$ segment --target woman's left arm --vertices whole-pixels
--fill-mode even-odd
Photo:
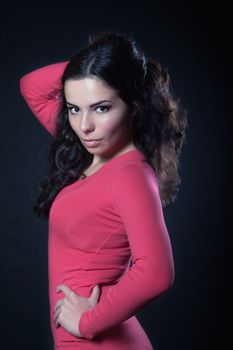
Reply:
[[[60,101],[60,91],[62,87],[61,78],[67,65],[70,61],[63,61],[61,62],[53,63],[36,69],[26,74],[20,78],[20,92],[28,106],[32,112],[36,117],[40,123],[44,126],[51,135],[55,135],[55,128],[56,120],[61,106]]]
[[[124,274],[118,283],[108,290],[107,294],[97,303],[93,309],[85,311],[81,316],[78,327],[83,337],[92,339],[99,333],[112,327],[126,320],[142,309],[144,306],[170,288],[174,281],[174,264],[171,244],[168,232],[165,224],[161,202],[159,195],[159,191],[157,178],[151,169],[146,166],[128,164],[120,170],[114,180],[112,188],[112,204],[116,211],[122,219],[127,233],[132,255],[132,265],[127,273]]]

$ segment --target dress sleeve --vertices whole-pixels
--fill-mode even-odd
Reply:
[[[81,316],[78,327],[82,337],[90,339],[94,338],[99,333],[108,329],[126,320],[138,312],[150,302],[171,287],[174,281],[174,264],[171,243],[164,219],[162,207],[159,195],[158,182],[153,170],[141,165],[134,166],[127,164],[118,174],[113,181],[112,192],[112,204],[116,211],[121,217],[126,230],[131,251],[132,259],[132,265],[129,269],[116,284],[109,289],[104,297],[91,309],[84,312]]]
[[[58,114],[60,105],[59,94],[61,87],[61,83],[60,79],[63,73],[65,68],[69,61],[65,61],[48,65],[28,73],[20,78],[20,92],[32,112],[36,117],[41,124],[45,127],[50,134],[54,135],[55,129],[55,119]]]

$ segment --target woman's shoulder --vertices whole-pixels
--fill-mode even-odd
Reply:
[[[114,181],[113,184],[117,186],[119,184],[125,184],[132,185],[132,183],[139,186],[146,182],[151,181],[155,181],[157,185],[158,184],[158,180],[156,174],[154,170],[151,166],[146,160],[147,159],[140,158],[142,159],[129,159],[125,162],[124,162],[119,165],[114,177]]]
[[[142,160],[143,161],[129,161],[119,167],[117,172],[114,177],[111,188],[111,198],[112,204],[114,208],[119,209],[122,205],[122,203],[127,203],[132,206],[140,201],[156,201],[160,198],[159,191],[159,183],[156,175],[153,169],[147,162]]]

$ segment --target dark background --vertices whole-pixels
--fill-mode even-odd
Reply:
[[[231,63],[228,47],[232,45],[230,34],[230,12],[224,3],[207,5],[203,2],[158,1],[126,2],[94,1],[32,2],[21,1],[2,3],[0,12],[1,26],[1,158],[1,217],[0,254],[1,272],[0,319],[1,349],[53,350],[53,342],[49,326],[49,312],[47,266],[47,222],[36,217],[32,212],[32,205],[38,193],[37,187],[42,174],[50,135],[38,122],[29,110],[19,92],[19,80],[21,76],[39,67],[68,59],[83,46],[87,44],[88,35],[101,30],[117,30],[132,34],[149,56],[156,56],[169,70],[174,91],[188,111],[189,128],[180,163],[181,186],[176,202],[163,211],[172,242],[176,273],[175,281],[171,289],[155,300],[137,315],[156,350],[184,350],[210,349],[213,345],[225,350],[228,333],[226,315],[229,305],[231,228],[230,205],[230,156],[231,108],[232,100],[230,96],[231,80]]]

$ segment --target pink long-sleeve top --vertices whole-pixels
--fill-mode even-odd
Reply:
[[[53,321],[54,306],[57,300],[65,296],[62,292],[56,293],[55,289],[58,284],[66,284],[77,293],[85,297],[90,297],[93,287],[98,283],[102,289],[98,303],[91,309],[84,312],[81,317],[78,328],[83,336],[78,341],[85,339],[92,339],[97,335],[126,320],[141,310],[144,306],[170,288],[174,280],[174,265],[171,244],[165,222],[159,194],[159,186],[157,177],[140,150],[136,149],[126,152],[111,159],[94,173],[85,178],[63,188],[58,194],[52,204],[49,215],[48,262],[50,311],[51,327],[55,341],[78,340],[62,327],[55,328]],[[68,61],[49,65],[35,70],[23,76],[20,80],[20,91],[31,110],[43,126],[53,135],[57,115],[59,108],[59,90],[61,86],[60,78]]]

